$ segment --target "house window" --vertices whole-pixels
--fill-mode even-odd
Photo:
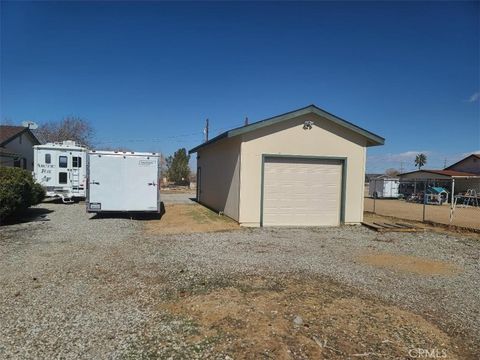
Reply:
[[[46,164],[50,164],[51,162],[51,154],[45,154],[45,162]]]
[[[67,183],[67,179],[68,177],[66,172],[59,172],[59,183],[61,184],[65,184]]]
[[[62,168],[67,168],[68,164],[68,160],[67,156],[59,156],[59,167]]]
[[[15,158],[14,161],[13,166],[16,167],[20,168],[21,166],[21,159],[19,158]]]
[[[82,167],[82,161],[81,157],[72,157],[72,167],[77,168],[78,168]]]

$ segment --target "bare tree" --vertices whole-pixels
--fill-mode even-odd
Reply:
[[[93,136],[94,132],[93,128],[88,121],[79,117],[70,116],[64,118],[60,121],[56,122],[48,122],[43,124],[37,129],[35,133],[42,142],[60,142],[66,140],[73,140],[88,147],[92,147]]]
[[[390,169],[385,170],[385,174],[390,177],[395,177],[400,173],[397,169],[393,168],[388,168]]]

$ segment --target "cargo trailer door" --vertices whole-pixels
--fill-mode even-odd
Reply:
[[[125,159],[124,180],[123,178],[124,188],[124,199],[130,211],[159,211],[158,182],[159,173],[158,172],[158,157],[144,157],[132,156]]]
[[[119,156],[115,156],[102,154],[90,154],[88,160],[88,204],[87,211],[121,211],[122,210],[122,176],[123,158]]]
[[[88,211],[159,211],[158,186],[158,159],[134,156],[110,155],[106,154],[89,154],[89,176]]]

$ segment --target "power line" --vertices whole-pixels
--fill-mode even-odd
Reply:
[[[120,143],[125,142],[131,143],[134,142],[138,143],[145,142],[161,142],[166,140],[167,139],[178,139],[188,137],[201,135],[203,133],[201,132],[194,132],[196,133],[184,134],[176,135],[172,136],[168,136],[160,138],[152,138],[148,139],[148,138],[126,139],[102,139],[95,141],[98,144],[104,144],[118,142]]]

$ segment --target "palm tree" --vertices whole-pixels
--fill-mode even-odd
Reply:
[[[415,165],[420,171],[421,167],[425,165],[427,161],[427,156],[425,154],[421,153],[419,154],[417,154],[415,160]]]

